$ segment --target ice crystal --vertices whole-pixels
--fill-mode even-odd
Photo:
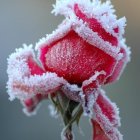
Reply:
[[[16,52],[10,55],[8,59],[8,67],[7,71],[9,79],[7,83],[8,93],[11,100],[18,98],[24,106],[24,112],[28,115],[34,114],[41,101],[50,97],[53,103],[58,110],[54,110],[53,106],[49,106],[52,116],[57,116],[56,113],[61,113],[64,118],[64,122],[66,123],[67,114],[71,116],[73,114],[72,111],[76,108],[78,103],[82,108],[83,112],[90,117],[93,127],[94,134],[93,137],[96,140],[122,140],[122,136],[118,130],[120,123],[119,112],[116,104],[112,103],[101,88],[104,85],[117,81],[122,73],[126,65],[130,60],[130,50],[125,43],[124,30],[126,20],[125,17],[117,19],[114,8],[110,1],[103,2],[94,0],[57,0],[52,13],[57,14],[64,15],[65,18],[55,31],[40,40],[36,43],[35,50],[38,51],[38,59],[35,58],[34,49],[32,45],[24,45],[23,48],[16,49]],[[67,127],[63,130],[62,137],[64,139],[73,138],[72,133],[67,132],[69,126],[73,120],[70,120]],[[77,115],[73,116],[77,122],[82,114],[81,107]]]

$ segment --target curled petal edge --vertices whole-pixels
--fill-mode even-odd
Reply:
[[[106,97],[104,92],[102,91],[101,91],[94,105],[94,109],[93,107],[94,113],[95,113],[93,118],[91,119],[93,120],[97,121],[96,122],[100,127],[102,132],[105,132],[102,134],[107,136],[109,140],[122,140],[123,138],[123,137],[118,130],[118,126],[120,126],[120,122],[119,113],[117,108],[115,104],[113,103]],[[96,124],[95,127],[94,129],[97,129],[96,128]],[[95,131],[97,130],[95,130],[93,130]]]
[[[67,83],[66,82],[63,78],[57,76],[57,74],[48,72],[45,72],[39,65],[35,59],[35,56],[32,47],[32,45],[28,46],[24,45],[24,48],[17,49],[16,52],[11,55],[8,60],[8,67],[7,71],[9,79],[7,84],[8,92],[8,93],[10,97],[9,99],[12,100],[16,98],[20,99],[20,100],[26,109],[24,110],[28,110],[25,112],[29,112],[29,113],[33,111],[42,99],[46,98],[48,94],[54,93],[56,91],[63,85]]]

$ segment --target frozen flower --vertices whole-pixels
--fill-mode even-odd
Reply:
[[[17,98],[21,101],[25,108],[24,111],[29,114],[33,112],[42,99],[47,99],[50,94],[52,98],[59,94],[64,95],[70,100],[81,104],[85,114],[89,116],[94,127],[94,140],[122,140],[122,136],[118,130],[118,126],[120,126],[120,122],[118,110],[115,104],[110,101],[101,88],[101,86],[117,81],[130,58],[130,53],[129,49],[126,45],[123,37],[125,24],[125,18],[117,20],[113,7],[109,1],[102,3],[100,1],[80,0],[58,0],[52,13],[59,14],[66,16],[64,20],[53,33],[40,40],[36,45],[36,49],[38,52],[38,60],[35,59],[35,55],[32,46],[28,46],[24,45],[24,47],[16,50],[16,52],[11,55],[8,60],[8,74],[9,78],[8,85],[8,92],[11,99]]]

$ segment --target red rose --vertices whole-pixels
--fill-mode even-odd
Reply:
[[[40,66],[35,58],[33,50],[31,46],[26,46],[22,49],[17,50],[16,53],[12,54],[8,60],[8,73],[9,77],[8,86],[8,92],[11,98],[11,99],[16,97],[20,99],[25,107],[27,113],[32,113],[41,100],[48,98],[48,94],[56,94],[58,90],[64,93],[68,98],[82,104],[85,112],[91,117],[92,123],[94,126],[94,140],[121,140],[122,136],[116,128],[120,125],[117,107],[108,99],[100,88],[103,85],[116,81],[119,77],[128,61],[130,52],[123,40],[125,22],[124,18],[117,20],[111,5],[110,2],[103,3],[87,0],[67,0],[63,1],[57,1],[56,5],[54,10],[55,14],[61,14],[66,17],[62,24],[58,26],[57,30],[45,38],[41,39],[39,43],[37,43],[36,48],[39,52],[38,57],[42,65]],[[94,112],[96,116],[90,116]]]

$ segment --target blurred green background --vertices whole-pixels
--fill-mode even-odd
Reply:
[[[52,4],[56,2],[53,0],[0,0],[0,140],[60,140],[60,134],[62,127],[62,123],[60,119],[55,119],[50,117],[48,107],[47,107],[50,102],[44,101],[36,116],[30,117],[26,117],[22,112],[22,107],[19,101],[10,102],[6,91],[7,73],[6,75],[7,64],[7,60],[8,55],[14,52],[15,48],[21,47],[24,42],[28,44],[32,43],[34,44],[47,33],[51,33],[57,26],[63,18],[61,17],[56,17],[49,12],[52,10]],[[117,103],[117,104],[120,109],[120,114],[121,118],[122,126],[120,130],[124,136],[124,140],[140,140],[139,136],[140,132],[140,102],[139,83],[140,75],[139,77],[140,67],[140,50],[139,46],[140,36],[140,0],[112,0],[116,8],[118,17],[126,16],[127,20],[128,20],[126,30],[127,45],[131,46],[132,54],[132,58],[131,63],[129,63],[122,76],[118,82],[109,86],[105,87],[107,93],[111,100]],[[88,119],[83,117],[80,124],[81,128],[84,133],[82,137],[75,126],[74,132],[75,131],[76,140],[89,140],[91,137],[91,127],[89,123]]]

